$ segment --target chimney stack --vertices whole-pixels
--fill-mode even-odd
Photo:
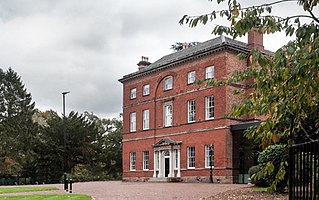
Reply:
[[[249,33],[248,31],[248,48],[249,50],[253,49],[260,50],[260,51],[264,50],[263,41],[263,34],[258,32],[258,29],[257,28],[253,28]]]
[[[138,65],[138,69],[139,71],[143,70],[148,66],[151,64],[148,60],[149,60],[149,58],[144,56],[142,56],[142,60],[136,65]]]

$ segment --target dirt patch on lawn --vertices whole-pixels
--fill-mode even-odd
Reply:
[[[239,189],[227,191],[222,193],[220,193],[211,197],[205,198],[201,200],[288,200],[288,194],[273,194],[262,192],[255,192],[251,189],[253,188],[242,188],[244,189]]]

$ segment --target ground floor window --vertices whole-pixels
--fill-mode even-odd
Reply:
[[[187,153],[188,157],[188,168],[190,169],[195,168],[195,147],[188,147]]]
[[[205,166],[206,168],[210,168],[210,166],[214,166],[214,145],[205,145]]]
[[[135,171],[136,169],[136,152],[130,152],[130,171]]]
[[[175,159],[174,168],[177,169],[178,169],[178,162],[179,164],[178,155],[178,151],[176,148],[174,151]]]
[[[148,170],[149,168],[149,151],[143,151],[143,170]]]

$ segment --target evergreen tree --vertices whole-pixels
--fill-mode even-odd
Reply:
[[[14,167],[16,169],[1,169],[0,174],[7,173],[19,173],[25,164],[30,161],[32,154],[30,150],[36,131],[36,125],[32,121],[32,116],[34,112],[34,106],[35,106],[30,93],[28,93],[19,75],[10,68],[6,71],[0,70],[0,141],[1,139],[0,148],[0,162],[2,162],[2,166]],[[9,160],[11,161],[11,166],[4,163]]]

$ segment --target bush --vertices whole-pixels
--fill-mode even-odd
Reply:
[[[261,177],[258,181],[256,178],[256,175],[260,169],[258,165],[250,167],[248,171],[251,181],[251,183],[256,185],[258,187],[264,187],[268,186],[266,180],[262,178]]]
[[[256,180],[261,181],[265,181],[268,187],[269,186],[272,191],[277,192],[284,192],[284,191],[287,186],[288,181],[288,177],[286,171],[286,169],[288,165],[289,154],[288,153],[288,147],[287,145],[283,145],[279,144],[281,145],[272,145],[268,146],[265,150],[260,153],[258,157],[258,169],[253,178]]]

